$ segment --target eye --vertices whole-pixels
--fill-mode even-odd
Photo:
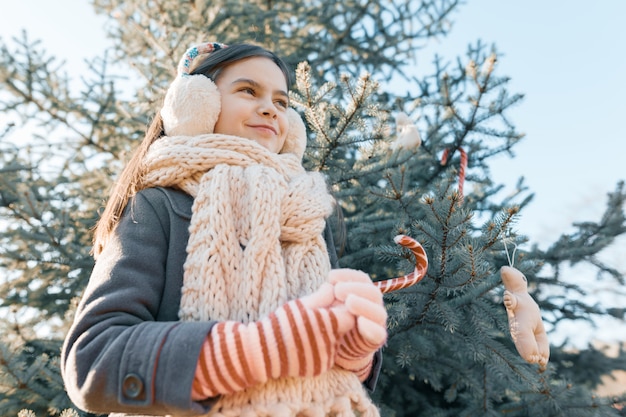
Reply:
[[[242,87],[239,91],[244,93],[249,94],[254,96],[256,94],[255,90],[251,87]]]
[[[287,100],[281,99],[277,99],[275,102],[277,105],[278,106],[285,109],[288,107],[288,103]]]

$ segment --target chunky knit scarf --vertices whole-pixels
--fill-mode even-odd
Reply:
[[[207,134],[196,136],[163,137],[152,145],[145,160],[144,186],[178,187],[194,197],[179,316],[183,320],[237,320],[245,323],[258,320],[290,300],[314,292],[327,278],[330,267],[328,254],[322,233],[333,206],[333,199],[328,193],[323,177],[318,173],[305,172],[297,156],[289,153],[275,154],[251,140],[220,134]],[[337,368],[315,378],[293,378],[273,380],[232,395],[223,396],[213,408],[210,416],[355,416],[377,416],[378,412],[369,399],[357,377],[351,373]]]

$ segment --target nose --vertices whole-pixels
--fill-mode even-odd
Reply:
[[[264,116],[274,118],[278,115],[277,114],[273,101],[271,97],[263,97],[262,99],[261,97],[258,107],[258,112]]]

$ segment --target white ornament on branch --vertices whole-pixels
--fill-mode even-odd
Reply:
[[[397,136],[390,146],[393,151],[402,149],[409,150],[416,150],[421,144],[421,138],[417,127],[405,112],[400,112],[396,117],[396,130]]]

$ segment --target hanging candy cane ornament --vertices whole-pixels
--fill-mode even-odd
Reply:
[[[468,161],[467,154],[463,148],[459,147],[458,149],[460,153],[461,157],[459,172],[459,179],[458,192],[462,201],[464,195],[463,193],[463,189],[465,178],[465,173],[467,166]],[[441,160],[441,165],[445,165],[449,154],[449,148],[445,148]]]
[[[396,243],[411,250],[415,257],[416,265],[414,271],[404,276],[373,282],[380,290],[383,293],[387,293],[409,287],[419,282],[426,274],[428,266],[428,259],[425,251],[421,244],[411,237],[404,235],[398,235],[393,239]]]

